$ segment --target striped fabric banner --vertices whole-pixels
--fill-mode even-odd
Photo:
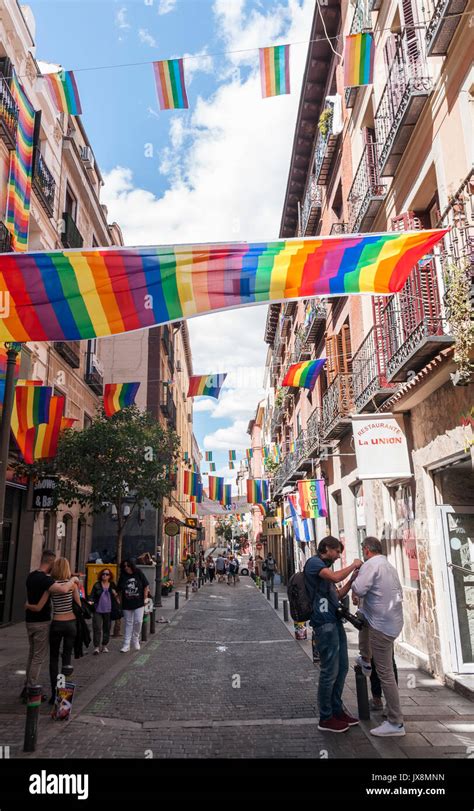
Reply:
[[[183,494],[190,496],[199,496],[199,474],[191,471],[185,470],[183,480]]]
[[[289,367],[283,381],[282,386],[306,388],[312,390],[318,377],[326,362],[326,358],[305,361],[293,364]]]
[[[223,506],[231,506],[232,502],[232,485],[230,484],[225,484],[224,486],[224,490],[222,502]]]
[[[214,501],[221,502],[224,496],[224,477],[217,477],[209,476],[209,498]]]
[[[297,542],[309,542],[315,540],[314,533],[314,527],[312,519],[302,517],[300,511],[299,494],[292,494],[288,496],[288,500],[293,527],[294,535]]]
[[[253,457],[253,450],[252,448],[250,449],[246,449],[246,456],[248,460],[252,459]]]
[[[373,80],[374,56],[374,42],[372,33],[359,33],[346,36],[345,40],[344,55],[344,87],[350,87],[371,84]]]
[[[189,107],[185,84],[183,59],[173,59],[153,62],[153,66],[158,99],[161,110],[178,109],[186,109]]]
[[[236,461],[236,451],[234,450],[230,450],[229,449],[228,454],[229,461]]]
[[[66,417],[62,417],[60,427],[60,431],[68,430],[74,426],[74,423],[78,421],[77,418]]]
[[[212,451],[210,452],[205,452],[205,461],[209,461],[209,462],[213,461],[213,453]]]
[[[270,301],[274,302],[325,295],[346,295],[354,293],[390,294],[401,290],[415,264],[447,233],[446,229],[334,236],[276,241],[269,243],[242,243],[160,247],[95,249],[21,254],[0,254],[0,293],[9,292],[10,313],[0,320],[0,341],[69,341],[117,334],[180,320],[200,314]]]
[[[323,479],[316,479],[312,480],[307,479],[298,481],[298,490],[301,509],[301,516],[304,518],[310,518],[327,517],[328,513],[327,508],[325,490],[325,484]]]
[[[16,145],[15,150],[11,155],[7,197],[7,210],[5,223],[12,236],[12,246],[14,251],[23,252],[27,251],[33,160],[33,146],[35,119],[35,111],[28,98],[14,70],[10,89],[13,98],[18,108],[18,124],[16,134]]]
[[[214,462],[210,462],[209,465],[209,471],[211,472],[215,472],[216,468],[216,464]]]
[[[185,451],[184,450],[183,456],[183,460],[187,463],[189,460],[189,452]]]
[[[52,388],[47,386],[26,385],[28,386],[16,386],[14,403],[12,415],[12,426],[17,426],[18,433],[22,433],[42,423],[48,422],[49,416],[50,401],[52,394]]]
[[[247,479],[247,502],[253,504],[262,504],[269,500],[269,484],[268,480],[260,479]]]
[[[232,470],[236,468],[235,467],[234,461],[229,461],[228,464],[228,468]]]
[[[58,112],[67,113],[71,115],[81,115],[82,111],[79,95],[76,82],[73,71],[65,71],[63,70],[55,73],[44,74],[43,77],[47,83],[48,89],[57,108]]]
[[[56,454],[59,436],[62,429],[63,419],[69,420],[72,418],[63,418],[65,400],[64,396],[51,396],[49,400],[49,409],[46,418],[46,422],[41,423],[24,430],[20,429],[19,414],[15,407],[12,416],[12,432],[26,464],[32,464],[39,459],[53,458]]]
[[[281,460],[281,451],[280,447],[276,442],[273,446],[272,451],[272,457],[274,461],[278,464],[280,464]]]
[[[290,93],[290,45],[283,45],[279,46],[259,48],[260,66],[261,90],[263,98]]]
[[[227,375],[227,373],[217,374],[191,376],[189,380],[188,397],[203,396],[209,396],[218,399],[222,386]]]
[[[110,417],[122,409],[130,406],[135,403],[135,399],[140,383],[138,382],[132,382],[128,383],[109,383],[105,384],[103,397],[105,416]]]

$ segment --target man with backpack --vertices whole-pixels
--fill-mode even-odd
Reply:
[[[352,564],[337,571],[332,570],[333,565],[339,558],[345,547],[338,539],[332,536],[327,536],[319,543],[317,554],[308,560],[304,569],[304,582],[311,606],[310,624],[314,630],[315,639],[320,658],[320,674],[318,690],[318,701],[320,716],[318,730],[338,733],[347,731],[349,727],[358,724],[358,720],[345,712],[342,700],[342,695],[348,668],[348,653],[346,636],[342,621],[337,612],[340,600],[348,593],[356,576],[355,572],[362,566],[362,561],[356,558]],[[335,584],[344,581],[349,575],[353,575],[348,583],[338,590]]]
[[[265,574],[265,578],[267,583],[270,587],[272,593],[274,589],[274,577],[277,570],[276,562],[271,553],[268,554],[263,564],[262,569]]]

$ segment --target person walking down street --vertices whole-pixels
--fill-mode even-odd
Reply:
[[[319,542],[317,554],[307,561],[304,571],[305,585],[313,607],[310,621],[315,633],[315,642],[320,659],[320,673],[318,691],[318,701],[320,717],[318,729],[324,731],[338,733],[346,732],[350,726],[358,724],[358,719],[347,713],[342,702],[343,689],[348,670],[348,653],[346,636],[342,621],[337,612],[339,601],[348,593],[354,578],[338,590],[335,584],[343,581],[357,569],[362,566],[362,561],[356,558],[352,564],[336,572],[332,570],[332,566],[340,557],[344,549],[343,544],[334,536],[328,536]]]
[[[209,579],[210,584],[212,584],[214,580],[215,577],[216,565],[212,556],[213,555],[209,555],[206,566],[207,570],[207,574]]]
[[[29,645],[29,652],[24,686],[19,698],[26,704],[27,689],[37,684],[39,680],[41,668],[47,653],[51,618],[51,602],[49,598],[52,593],[65,594],[72,589],[75,581],[72,577],[66,584],[55,583],[52,577],[51,572],[56,555],[53,551],[44,550],[42,554],[39,568],[28,575],[26,582],[27,600],[35,609],[27,609],[25,615],[25,621]],[[44,595],[47,595],[41,609],[36,610],[36,605]]]
[[[124,653],[129,652],[131,644],[134,650],[140,650],[140,638],[144,612],[145,601],[150,593],[148,581],[143,573],[129,558],[121,562],[121,572],[117,588],[120,598],[125,621],[124,640],[120,651]]]
[[[217,558],[216,565],[216,572],[219,584],[220,583],[224,582],[225,575],[226,569],[226,564],[225,559],[221,552]]]
[[[93,632],[94,655],[98,655],[100,652],[109,653],[108,646],[110,637],[111,615],[114,602],[118,597],[116,585],[112,579],[112,574],[110,569],[104,568],[98,574],[97,581],[92,587],[88,602],[93,608],[93,614],[92,618]]]
[[[378,737],[401,736],[406,735],[403,719],[398,688],[393,666],[394,644],[403,627],[402,587],[396,570],[383,554],[381,540],[368,535],[362,543],[362,549],[365,561],[351,587],[355,596],[362,599],[359,609],[366,621],[366,625],[359,632],[359,643],[360,655],[357,661],[366,677],[371,675],[371,661],[373,657],[386,701],[387,709],[387,720],[374,729],[370,729],[371,734]]]
[[[51,690],[50,705],[54,704],[59,670],[59,656],[62,641],[62,668],[70,666],[76,634],[76,619],[73,609],[73,600],[81,609],[81,602],[77,582],[71,578],[71,571],[69,561],[65,558],[60,557],[55,560],[51,569],[51,575],[55,585],[64,586],[63,590],[59,591],[53,588],[50,592],[46,592],[35,606],[27,602],[27,610],[40,612],[51,596],[53,607],[53,616],[49,632],[50,654],[50,676]]]
[[[187,581],[189,583],[192,581],[193,577],[193,560],[190,554],[188,554],[186,560],[184,564],[184,569]]]
[[[248,569],[249,575],[254,581],[256,576],[255,573],[254,568],[255,570],[255,565],[254,560],[252,555],[250,555],[248,559],[247,567]]]
[[[272,593],[274,589],[274,579],[275,575],[278,571],[276,564],[276,562],[271,553],[268,553],[262,568],[266,576],[267,586],[269,585]]]
[[[229,559],[228,573],[228,577],[227,584],[230,586],[232,582],[235,587],[239,566],[238,562],[234,555],[231,555]]]

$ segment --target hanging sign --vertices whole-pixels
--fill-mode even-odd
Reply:
[[[262,529],[263,535],[267,537],[278,536],[282,534],[282,529],[281,522],[280,518],[274,516],[264,519]]]
[[[388,480],[412,477],[409,452],[406,439],[402,426],[401,419],[389,414],[383,416],[365,415],[353,415],[352,420],[354,441],[359,479],[375,479]]]
[[[55,492],[57,485],[57,479],[50,477],[45,477],[35,482],[33,489],[33,501],[32,506],[34,510],[52,510],[55,505]]]
[[[180,531],[180,525],[176,520],[172,519],[166,522],[164,528],[165,534],[172,537],[179,535]]]

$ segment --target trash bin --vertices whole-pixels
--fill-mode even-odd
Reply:
[[[150,589],[150,595],[153,600],[155,599],[156,579],[156,565],[148,565],[136,564],[137,568],[143,572],[148,581]]]
[[[93,563],[87,563],[86,566],[87,575],[86,584],[86,592],[88,597],[94,584],[97,580],[98,573],[104,569],[109,569],[112,573],[112,579],[117,585],[118,572],[118,568],[117,564]]]

